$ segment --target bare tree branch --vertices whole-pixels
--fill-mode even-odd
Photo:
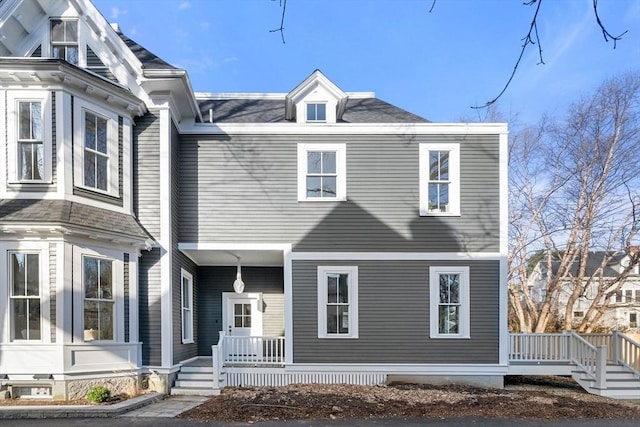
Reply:
[[[431,7],[429,10],[429,12],[430,14],[433,10],[435,6],[437,0],[433,0]]]
[[[481,106],[473,106],[470,108],[477,109],[486,108],[494,103],[504,94],[511,83],[516,73],[520,63],[529,44],[538,44],[538,48],[540,60],[540,64],[544,64],[537,26],[537,17],[543,0],[532,0],[523,4],[529,6],[536,4],[537,6],[527,34],[522,40],[524,42],[522,46],[521,51],[510,76],[507,82],[499,94],[494,98]]]
[[[617,41],[621,39],[624,34],[625,34],[629,31],[627,30],[617,36],[613,36],[605,27],[600,18],[598,12],[598,0],[593,0],[593,4],[594,12],[598,26],[601,28],[605,41],[608,42],[610,38],[614,44],[613,48],[616,48]]]
[[[286,12],[286,8],[287,0],[280,0],[280,7],[282,8],[281,19],[280,27],[276,29],[271,30],[268,32],[280,32],[283,44],[285,44],[284,29],[284,25]],[[274,1],[276,0],[271,0]]]

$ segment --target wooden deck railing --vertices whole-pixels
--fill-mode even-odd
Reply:
[[[613,337],[613,361],[623,365],[634,372],[639,379],[640,377],[640,344],[625,335],[618,332],[614,332]]]

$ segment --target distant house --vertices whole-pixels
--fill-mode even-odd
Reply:
[[[366,93],[345,92],[317,69],[287,93],[261,94],[193,93],[187,71],[172,66],[109,25],[89,0],[0,0],[0,160],[6,173],[0,174],[0,384],[20,396],[36,395],[71,398],[84,395],[89,384],[106,381],[114,390],[134,386],[142,377],[161,391],[207,394],[229,384],[285,384],[291,382],[342,382],[376,384],[395,379],[470,381],[501,386],[508,364],[506,269],[507,237],[506,170],[507,125],[432,123]]]
[[[630,265],[631,253],[589,252],[584,275],[584,283],[588,285],[582,296],[577,300],[573,310],[574,323],[580,323],[597,296],[598,287],[602,285],[606,287],[611,286],[612,292],[617,285],[617,277]],[[608,329],[619,330],[629,330],[637,333],[640,326],[640,282],[639,265],[634,265],[622,285],[606,303],[604,297],[595,303],[598,308],[606,305],[600,326]],[[553,261],[551,271],[547,267],[546,262],[539,262],[534,268],[528,284],[532,296],[536,302],[541,303],[546,298],[547,280],[550,276],[556,275],[559,267],[559,261]],[[576,261],[571,268],[570,277],[562,284],[557,300],[553,303],[559,317],[563,318],[565,314],[565,308],[573,288],[572,278],[577,276],[579,266]]]

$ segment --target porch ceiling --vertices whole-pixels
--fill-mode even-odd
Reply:
[[[240,257],[242,266],[284,266],[284,261],[283,252],[280,250],[224,250],[202,249],[194,249],[180,248],[180,250],[198,265],[203,266],[235,266],[237,262],[237,257]]]

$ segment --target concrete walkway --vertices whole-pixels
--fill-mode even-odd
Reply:
[[[181,413],[204,403],[209,397],[195,396],[167,396],[157,393],[149,393],[129,400],[111,405],[54,405],[20,406],[0,406],[0,419],[29,419],[52,418],[103,418],[120,416],[125,417],[158,417],[167,418],[174,417]]]
[[[155,417],[172,418],[207,401],[210,398],[202,396],[186,396],[165,396],[164,400],[156,402],[135,410],[123,414],[122,417]]]

